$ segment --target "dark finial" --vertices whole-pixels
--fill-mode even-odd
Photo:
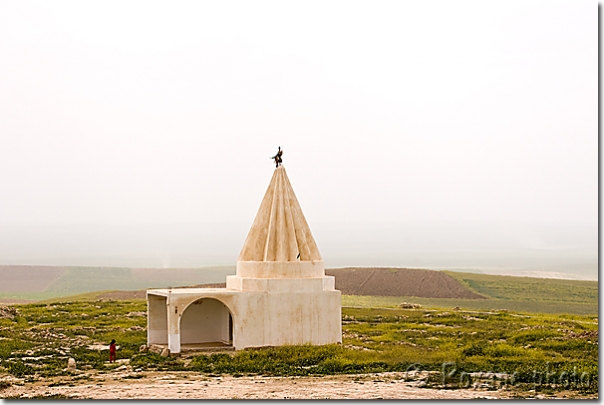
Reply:
[[[270,158],[275,161],[276,167],[278,167],[282,164],[282,156],[283,152],[279,145],[277,154],[274,156]]]

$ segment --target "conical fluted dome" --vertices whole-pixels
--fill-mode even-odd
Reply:
[[[322,260],[320,253],[289,181],[284,166],[276,168],[255,219],[247,237],[239,257],[239,261],[271,261],[288,262]]]

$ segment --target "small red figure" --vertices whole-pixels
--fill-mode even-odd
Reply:
[[[109,347],[109,361],[111,362],[115,362],[116,356],[116,343],[115,339],[113,339]]]

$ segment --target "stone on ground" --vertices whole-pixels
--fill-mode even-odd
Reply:
[[[160,354],[162,352],[163,348],[163,346],[153,344],[148,347],[148,351],[152,353]]]

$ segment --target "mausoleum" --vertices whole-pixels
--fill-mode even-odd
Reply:
[[[325,275],[322,258],[293,190],[283,166],[278,164],[237,261],[236,275],[226,277],[226,288],[195,288],[155,289],[147,291],[148,313],[148,344],[166,345],[173,354],[182,350],[221,346],[231,346],[236,350],[252,347],[273,346],[296,344],[325,344],[341,342],[341,292],[335,289],[335,277]]]

